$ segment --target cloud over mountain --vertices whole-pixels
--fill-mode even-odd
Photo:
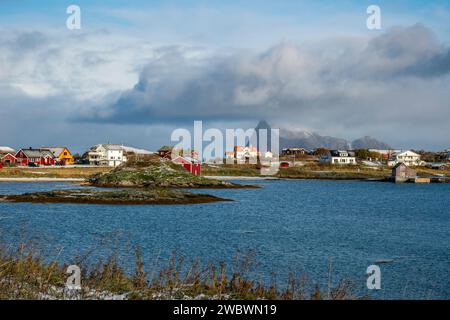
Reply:
[[[300,45],[284,42],[262,52],[238,51],[206,53],[197,48],[169,47],[160,49],[140,73],[139,80],[133,88],[122,93],[120,98],[112,104],[97,109],[85,116],[84,120],[96,122],[145,124],[152,123],[181,123],[196,120],[250,120],[264,118],[272,122],[316,128],[333,128],[339,134],[350,131],[346,136],[376,135],[380,132],[399,135],[411,126],[419,124],[429,129],[431,135],[436,127],[442,128],[444,118],[450,118],[450,95],[447,88],[450,72],[450,48],[438,41],[432,31],[423,25],[418,24],[408,27],[395,27],[368,40],[360,38],[341,38],[329,43],[323,42],[313,45]]]
[[[142,130],[136,124],[167,128],[190,124],[197,119],[225,125],[229,123],[251,123],[262,118],[280,127],[295,129],[308,129],[328,136],[357,137],[368,135],[375,136],[396,146],[413,144],[424,146],[432,144],[445,147],[450,130],[448,123],[450,116],[450,94],[448,87],[450,76],[450,48],[436,37],[432,30],[419,23],[408,27],[395,27],[373,36],[335,37],[306,42],[283,42],[266,49],[218,48],[188,45],[152,45],[105,31],[85,32],[64,37],[48,31],[13,31],[0,34],[0,78],[1,120],[14,118],[14,122],[0,123],[0,133],[20,137],[25,122],[31,133],[37,130],[54,137],[54,125],[47,125],[45,130],[32,123],[38,114],[53,124],[57,123],[68,128],[62,133],[69,142],[78,126],[111,128],[107,130],[95,130],[107,137],[119,134],[113,127],[119,124],[140,138]]]

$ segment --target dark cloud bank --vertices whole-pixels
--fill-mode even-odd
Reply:
[[[149,63],[141,73],[139,81],[134,88],[126,92],[113,104],[96,110],[84,117],[85,121],[122,124],[185,123],[195,120],[245,121],[263,119],[288,127],[306,127],[329,133],[356,137],[368,134],[380,137],[396,143],[423,142],[438,134],[450,134],[447,123],[450,118],[450,97],[448,88],[450,69],[450,49],[438,41],[431,30],[420,24],[407,27],[395,27],[367,41],[355,41],[351,39],[341,39],[329,44],[302,47],[289,43],[282,43],[262,53],[236,52],[229,54],[219,54],[206,58],[188,58],[188,49],[173,47],[162,49],[159,55]]]

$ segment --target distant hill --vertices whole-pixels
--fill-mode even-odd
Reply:
[[[295,131],[283,129],[280,129],[280,149],[286,148],[301,147],[308,149],[324,148],[331,149],[342,149],[346,150],[353,149],[390,149],[391,147],[386,143],[379,141],[374,138],[367,136],[355,140],[351,142],[345,139],[328,136],[322,136],[316,133],[307,131]],[[263,129],[267,129],[269,134],[271,128],[267,121],[261,120],[254,130]],[[271,148],[270,137],[268,137],[268,141],[269,151]]]
[[[377,140],[369,136],[365,136],[365,137],[354,140],[351,144],[352,148],[355,149],[377,149],[386,150],[391,149],[391,146],[383,142]]]
[[[255,128],[257,141],[257,149],[261,151],[268,151],[272,150],[271,133],[271,126],[265,120],[261,120],[257,125]],[[261,129],[266,129],[267,131],[266,139],[267,145],[263,147],[260,144],[263,139],[262,132],[258,131]],[[249,141],[247,141],[247,146],[249,143]]]
[[[350,149],[350,143],[346,140],[341,138],[337,138],[328,136],[322,136],[316,133],[305,131],[294,132],[290,131],[283,130],[280,134],[280,149],[294,147],[302,147],[306,149],[314,149],[322,147],[329,149]]]

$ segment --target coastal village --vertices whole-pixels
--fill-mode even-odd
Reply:
[[[313,165],[335,167],[359,167],[374,170],[379,170],[386,167],[391,168],[391,180],[397,182],[413,182],[418,183],[441,182],[448,181],[445,173],[450,167],[450,148],[439,152],[431,152],[407,150],[391,150],[369,149],[345,150],[329,150],[325,148],[318,148],[312,151],[302,147],[282,149],[279,155],[274,154],[270,151],[260,152],[255,146],[235,146],[233,151],[225,152],[223,159],[199,159],[198,153],[192,150],[177,150],[169,146],[163,146],[158,151],[153,151],[116,144],[107,143],[94,145],[82,155],[72,153],[68,147],[64,146],[41,147],[37,148],[28,147],[17,150],[7,146],[0,147],[0,170],[4,168],[69,167],[73,168],[106,167],[114,168],[126,163],[131,159],[144,159],[153,155],[158,155],[162,161],[170,161],[183,167],[190,173],[198,176],[202,175],[202,166],[210,166],[216,167],[221,165],[238,167],[258,163],[277,165],[281,168],[293,168]],[[425,168],[435,173],[422,178],[416,173],[416,168]]]

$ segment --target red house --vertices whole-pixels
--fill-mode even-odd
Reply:
[[[7,166],[12,166],[16,165],[17,161],[17,158],[13,155],[11,153],[7,153],[7,154],[2,156],[0,159],[0,165]]]
[[[199,176],[201,175],[201,165],[196,159],[178,156],[176,158],[172,160],[172,162],[178,164],[183,165],[184,168],[189,172],[194,175]]]
[[[290,163],[288,162],[281,162],[280,165],[281,168],[289,168],[290,167]]]
[[[23,149],[19,150],[15,156],[18,164],[23,166],[27,166],[31,164],[40,165],[55,165],[55,160],[52,153],[47,150],[43,150],[28,148],[30,149]]]

